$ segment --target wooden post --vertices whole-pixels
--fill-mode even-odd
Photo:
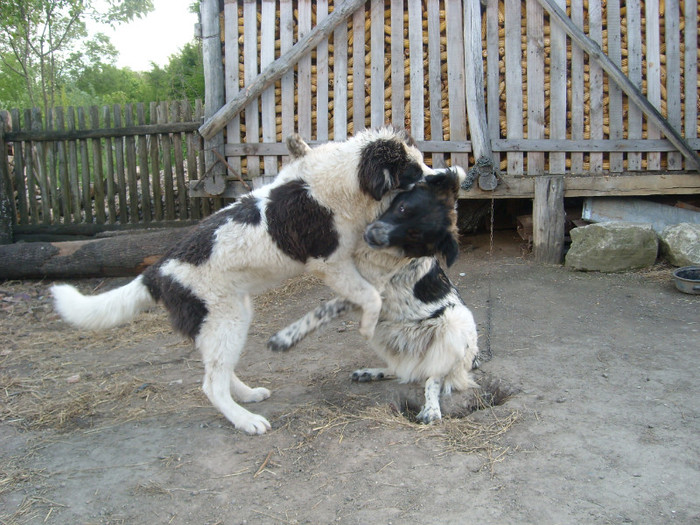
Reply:
[[[201,0],[200,9],[202,28],[202,41],[203,65],[205,81],[205,119],[212,117],[225,102],[224,77],[221,49],[219,15],[219,0]],[[204,144],[205,166],[205,189],[209,194],[216,195],[223,193],[226,184],[225,180],[226,168],[218,160],[214,150],[223,155],[223,133],[220,128],[215,132],[205,137]]]
[[[4,137],[5,129],[5,115],[10,115],[4,112],[0,112],[0,245],[5,244],[9,244],[13,242],[12,233],[12,208],[10,200],[11,191],[9,171],[9,167],[7,157],[8,152]]]
[[[548,264],[558,264],[562,261],[565,229],[564,194],[564,176],[539,176],[535,178],[533,212],[533,251],[537,262]]]

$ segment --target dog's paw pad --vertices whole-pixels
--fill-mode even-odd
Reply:
[[[420,412],[418,413],[416,417],[418,421],[425,424],[429,424],[441,420],[441,412],[439,408],[427,407],[424,406]]]

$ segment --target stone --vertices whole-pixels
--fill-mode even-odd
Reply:
[[[684,223],[669,226],[663,230],[660,236],[660,243],[661,251],[670,264],[678,267],[700,265],[700,224]]]
[[[565,266],[575,269],[585,271],[618,272],[649,267],[655,263],[658,251],[658,238],[650,224],[644,224],[620,222],[608,222],[589,225],[572,229],[570,233],[572,241],[571,246],[565,258]]]

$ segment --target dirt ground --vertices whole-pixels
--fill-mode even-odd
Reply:
[[[502,232],[490,257],[485,236],[464,237],[459,262],[448,272],[477,318],[483,347],[486,340],[490,283],[492,360],[484,364],[477,378],[484,384],[498,382],[514,393],[500,404],[467,415],[457,414],[431,426],[415,424],[392,403],[395,381],[356,385],[348,379],[354,368],[381,364],[358,334],[355,316],[339,320],[289,353],[275,354],[264,347],[268,336],[332,294],[308,276],[259,298],[246,352],[239,364],[239,375],[251,385],[271,388],[273,397],[251,407],[269,419],[274,429],[261,437],[239,433],[211,407],[200,389],[202,362],[190,343],[171,332],[162,309],[148,313],[132,324],[98,334],[72,330],[53,314],[47,295],[48,282],[4,282],[0,290],[0,523],[99,524],[136,523],[256,524],[299,523],[395,524],[614,523],[700,523],[700,342],[700,296],[683,295],[673,287],[670,267],[660,265],[649,271],[614,275],[578,272],[533,263],[513,232]],[[114,287],[125,279],[78,281],[84,292]]]

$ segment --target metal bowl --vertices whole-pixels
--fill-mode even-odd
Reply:
[[[700,266],[688,266],[676,269],[673,273],[676,288],[683,293],[692,294],[700,294]]]

